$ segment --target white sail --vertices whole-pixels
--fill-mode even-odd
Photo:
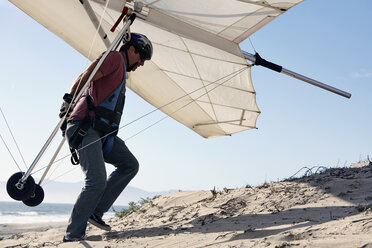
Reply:
[[[148,0],[144,2],[144,20],[137,18],[131,28],[132,32],[144,33],[153,43],[154,53],[151,61],[147,61],[145,65],[129,76],[128,87],[148,102],[168,115],[204,137],[228,135],[256,127],[256,121],[260,113],[256,103],[256,94],[251,81],[250,69],[239,47],[239,43],[278,16],[303,0],[269,0],[263,1],[243,0]],[[38,22],[54,33],[90,60],[94,59],[106,49],[104,42],[96,34],[96,29],[81,3],[76,0],[9,0]],[[119,16],[126,2],[119,0],[112,0],[106,5],[106,0],[91,0],[90,3],[98,19],[102,19],[102,27],[107,34],[108,39],[112,41],[121,28],[122,23],[113,34],[109,31]]]

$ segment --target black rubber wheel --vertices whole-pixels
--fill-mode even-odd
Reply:
[[[16,184],[19,182],[22,177],[24,173],[25,172],[19,172],[12,175],[7,182],[7,191],[10,197],[16,200],[22,201],[28,199],[34,193],[35,189],[35,182],[31,175],[29,176],[25,182],[22,189],[17,188]]]
[[[24,204],[31,207],[34,207],[38,205],[43,201],[44,197],[44,192],[42,188],[38,183],[36,186],[35,184],[35,190],[33,194],[28,199],[24,200],[23,201]]]

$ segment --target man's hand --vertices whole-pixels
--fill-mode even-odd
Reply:
[[[59,117],[62,118],[65,116],[67,116],[66,117],[60,128],[62,131],[62,136],[65,136],[65,132],[67,127],[67,119],[70,115],[72,111],[72,110],[71,106],[69,109],[69,106],[72,101],[73,95],[68,93],[66,93],[63,97],[63,102],[60,109]]]

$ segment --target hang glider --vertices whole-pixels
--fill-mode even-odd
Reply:
[[[20,9],[65,41],[75,49],[91,60],[99,56],[115,38],[122,27],[121,23],[114,33],[109,31],[119,17],[125,5],[134,8],[135,3],[141,3],[143,6],[139,16],[131,27],[132,31],[146,34],[154,45],[153,59],[142,68],[129,76],[128,87],[148,102],[176,120],[204,137],[228,135],[256,127],[256,121],[260,113],[256,103],[256,94],[251,81],[250,68],[238,44],[268,23],[301,1],[297,0],[272,1],[180,0],[149,0],[141,2],[132,2],[119,0],[63,1],[33,0],[10,0]],[[101,39],[95,39],[97,26],[102,17]],[[180,98],[172,104],[166,104]]]
[[[254,55],[241,51],[239,43],[276,18],[304,0],[146,0],[140,1],[106,0],[8,0],[39,23],[58,36],[84,56],[92,60],[108,49],[116,49],[117,43],[130,26],[131,31],[145,34],[152,41],[154,49],[153,58],[140,69],[130,73],[127,86],[146,101],[205,138],[228,135],[255,128],[260,111],[256,103],[256,94],[251,79],[251,62],[284,73],[343,96],[350,98],[350,94],[288,70],[262,59],[258,54]],[[19,193],[29,178],[30,174],[59,128],[60,122],[26,173],[16,175],[10,181],[10,190]],[[136,21],[121,22],[120,17],[128,10],[137,16]],[[63,144],[63,139],[41,180],[46,174]],[[38,188],[30,190],[37,193]],[[28,198],[23,195],[17,198]]]

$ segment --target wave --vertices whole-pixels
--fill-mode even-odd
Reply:
[[[18,224],[37,223],[58,222],[67,222],[70,216],[69,214],[61,215],[46,215],[42,216],[34,215],[29,215],[25,214],[27,215],[0,215],[0,224]],[[105,214],[104,219],[112,218],[116,215],[115,214],[111,212]]]
[[[16,223],[14,224],[25,223],[34,223],[57,222],[67,222],[70,216],[71,211],[74,205],[70,204],[63,204],[43,203],[42,205],[32,208],[23,205],[16,202],[0,202],[0,224],[9,224]],[[105,214],[104,217],[105,219],[114,217],[115,213],[111,211]],[[119,206],[118,208],[124,208]]]
[[[35,211],[26,211],[28,212],[22,211],[2,211],[1,213],[0,211],[0,216],[37,216],[41,213],[39,213]]]
[[[20,224],[37,223],[58,222],[67,222],[71,214],[44,215],[40,215],[36,212],[30,211],[32,212],[18,212],[14,214],[9,214],[3,215],[3,213],[0,213],[0,224]],[[111,212],[109,212],[105,214],[104,219],[112,218],[115,217],[115,213]]]
[[[0,223],[3,224],[11,224],[32,223],[36,223],[55,222],[67,222],[69,217],[69,215],[46,215],[42,216],[38,215],[30,215],[24,214],[26,215],[0,215]]]

